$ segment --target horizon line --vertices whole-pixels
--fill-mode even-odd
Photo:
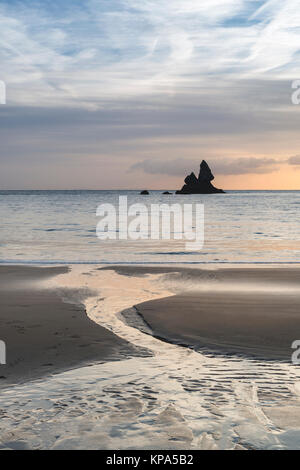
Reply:
[[[122,189],[122,188],[115,189],[111,188],[102,189],[84,188],[60,188],[52,189],[48,188],[44,189],[35,189],[29,188],[23,189],[25,188],[19,189],[1,189],[0,187],[0,192],[5,192],[12,191],[10,192],[19,191],[117,191],[142,191],[146,188],[130,189],[126,188]],[[291,189],[279,189],[273,188],[275,189],[225,189],[225,194],[229,191],[233,192],[242,191],[250,191],[254,192],[261,191],[276,191],[280,192],[289,191],[300,191],[300,188],[296,189],[297,188]],[[159,189],[146,189],[149,191],[156,191],[154,192],[163,191],[177,191],[177,189],[163,188]],[[206,195],[206,193],[200,194],[184,194],[187,195],[197,195],[199,196]],[[179,195],[181,194],[176,194]]]

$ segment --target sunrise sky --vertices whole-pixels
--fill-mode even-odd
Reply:
[[[226,189],[300,189],[300,105],[291,104],[292,81],[300,78],[300,10],[298,0],[84,0],[8,0],[0,0],[0,79],[7,84],[7,105],[0,105],[1,170],[0,175],[0,189],[144,189],[179,188],[188,172],[197,172],[202,159],[207,160],[216,176],[214,185]]]

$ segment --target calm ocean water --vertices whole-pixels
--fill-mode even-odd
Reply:
[[[138,191],[0,191],[0,216],[1,220],[0,243],[0,263],[145,263],[300,263],[300,226],[299,222],[300,208],[300,191],[231,191],[223,195],[162,195],[162,191],[151,191],[149,196],[140,196]],[[154,203],[204,203],[205,213],[205,240],[203,249],[199,251],[185,251],[185,240],[121,240],[100,241],[96,236],[96,226],[99,219],[96,215],[96,209],[99,204],[108,203],[118,205],[119,195],[128,196],[128,204],[143,203],[148,207]]]

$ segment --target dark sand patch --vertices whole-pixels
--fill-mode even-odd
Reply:
[[[7,350],[7,365],[0,365],[0,387],[10,384],[33,379],[86,364],[103,361],[120,359],[133,355],[142,355],[144,350],[136,348],[104,328],[98,325],[88,318],[83,306],[64,303],[61,299],[58,291],[54,291],[39,287],[35,282],[66,272],[69,268],[47,268],[16,266],[0,266],[0,339],[5,341]]]
[[[300,267],[273,266],[269,267],[232,267],[216,268],[212,267],[208,268],[173,266],[154,266],[124,265],[120,266],[112,265],[99,268],[101,270],[113,270],[119,274],[126,276],[144,276],[150,274],[169,274],[176,275],[182,279],[186,279],[206,281],[226,282],[228,283],[235,282],[249,284],[253,283],[258,284],[258,283],[283,284],[291,286],[295,285],[300,287]]]
[[[239,354],[269,360],[282,360],[290,362],[292,353],[291,345],[294,340],[300,339],[300,269],[296,267],[255,267],[208,269],[160,266],[111,266],[103,269],[113,269],[120,274],[130,276],[139,276],[149,274],[166,274],[165,278],[170,280],[169,273],[175,281],[177,295],[161,299],[145,302],[135,306],[137,311],[152,330],[155,336],[164,340],[196,348],[202,348],[225,354]],[[206,286],[210,288],[200,289]]]
[[[291,361],[292,350],[291,345],[293,341],[300,338],[300,300],[299,295],[292,295],[284,296],[277,294],[209,292],[185,295],[178,295],[139,304],[136,309],[153,331],[154,335],[175,343],[183,344],[197,349],[204,348],[214,351],[220,351],[226,354],[238,353],[244,355],[266,359]]]

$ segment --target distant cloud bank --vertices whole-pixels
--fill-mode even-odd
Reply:
[[[271,158],[246,157],[242,158],[225,158],[220,157],[219,159],[208,158],[209,163],[214,174],[217,175],[239,175],[251,173],[258,174],[269,173],[276,170],[281,161]],[[147,159],[131,166],[131,170],[141,170],[149,174],[166,174],[172,176],[182,176],[192,171],[197,172],[199,169],[199,165],[202,159],[200,156],[198,161],[193,160],[179,159],[163,161],[158,161]],[[300,163],[300,155],[299,157],[299,165]]]

